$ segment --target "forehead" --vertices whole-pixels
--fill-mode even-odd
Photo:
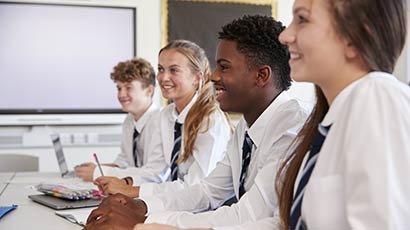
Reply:
[[[218,44],[216,55],[216,61],[227,61],[235,63],[237,62],[241,62],[246,63],[246,59],[244,54],[240,52],[239,51],[237,47],[237,43],[236,41],[226,40],[220,40]]]
[[[159,64],[165,66],[176,65],[180,65],[188,63],[188,58],[183,54],[174,49],[169,49],[171,50],[163,50],[159,55]]]
[[[141,80],[136,79],[129,82],[123,81],[115,81],[115,84],[119,87],[128,86],[135,85],[139,85],[143,84],[139,81]]]

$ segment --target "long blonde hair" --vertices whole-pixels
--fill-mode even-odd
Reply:
[[[206,121],[206,126],[203,132],[208,131],[210,124],[210,117],[213,112],[220,109],[215,98],[213,84],[210,79],[211,73],[208,60],[203,49],[193,42],[185,40],[173,40],[166,46],[160,50],[159,54],[165,50],[174,50],[184,55],[189,60],[192,73],[201,73],[202,77],[198,86],[198,98],[188,112],[184,124],[184,134],[183,138],[184,142],[184,153],[180,155],[177,163],[181,163],[187,160],[191,156],[193,155],[194,145],[199,132],[204,121]],[[229,116],[225,113],[226,120],[231,127],[231,131],[234,131],[230,121]]]

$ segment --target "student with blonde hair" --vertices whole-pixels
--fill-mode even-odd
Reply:
[[[161,88],[163,97],[173,102],[161,111],[157,126],[158,132],[155,132],[152,138],[153,154],[162,153],[167,166],[162,172],[161,175],[165,183],[144,183],[144,181],[135,181],[139,174],[130,174],[130,178],[123,180],[113,177],[99,177],[94,181],[105,194],[123,193],[131,197],[147,196],[170,191],[175,191],[198,182],[212,171],[218,161],[222,159],[225,153],[227,144],[232,133],[232,129],[229,118],[225,113],[221,111],[215,98],[213,86],[210,80],[210,72],[208,60],[203,49],[193,42],[184,40],[175,40],[160,50],[159,55],[157,79]]]

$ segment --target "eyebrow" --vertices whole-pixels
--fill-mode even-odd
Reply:
[[[176,64],[173,64],[167,67],[167,68],[171,68],[175,67],[180,68],[180,66]],[[158,67],[166,68],[165,67],[160,64],[158,64]]]
[[[307,11],[309,13],[310,12],[309,9],[305,8],[307,7],[301,6],[296,7],[293,11],[293,14],[296,14],[301,11]]]

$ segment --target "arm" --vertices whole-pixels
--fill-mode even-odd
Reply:
[[[343,156],[342,180],[344,184],[345,206],[348,224],[350,229],[385,229],[406,228],[409,224],[410,210],[402,206],[410,202],[408,193],[410,189],[410,184],[401,182],[401,178],[407,178],[410,173],[410,146],[409,142],[410,132],[410,99],[410,95],[387,93],[381,90],[375,90],[367,92],[362,89],[361,93],[366,92],[365,97],[355,98],[350,109],[346,111],[345,118],[341,121],[346,128],[343,144],[345,148],[340,152]]]
[[[182,172],[186,172],[183,178],[183,180],[171,181],[159,184],[145,184],[141,186],[141,197],[145,197],[155,195],[160,193],[177,191],[190,185],[198,183],[212,171],[216,166],[217,162],[222,159],[226,151],[227,144],[231,136],[229,126],[224,116],[221,112],[217,111],[212,114],[209,129],[205,132],[205,125],[203,125],[197,136],[195,143],[195,147],[193,152],[193,156],[179,166]]]
[[[182,228],[199,227],[225,226],[242,224],[248,222],[253,222],[266,217],[272,217],[277,205],[277,201],[274,184],[274,176],[276,172],[277,162],[272,162],[261,169],[255,179],[255,183],[251,188],[239,201],[239,202],[230,206],[224,206],[217,209],[218,210],[194,214],[187,212],[166,212],[150,214],[145,223],[164,223],[174,225]]]
[[[162,193],[156,196],[143,197],[143,199],[146,203],[148,207],[148,211],[151,213],[159,211],[170,210],[181,211],[183,210],[196,212],[206,210],[210,208],[217,207],[227,199],[234,195],[234,190],[232,184],[232,180],[229,155],[226,155],[224,159],[218,163],[214,171],[200,183],[188,187],[177,192]]]

